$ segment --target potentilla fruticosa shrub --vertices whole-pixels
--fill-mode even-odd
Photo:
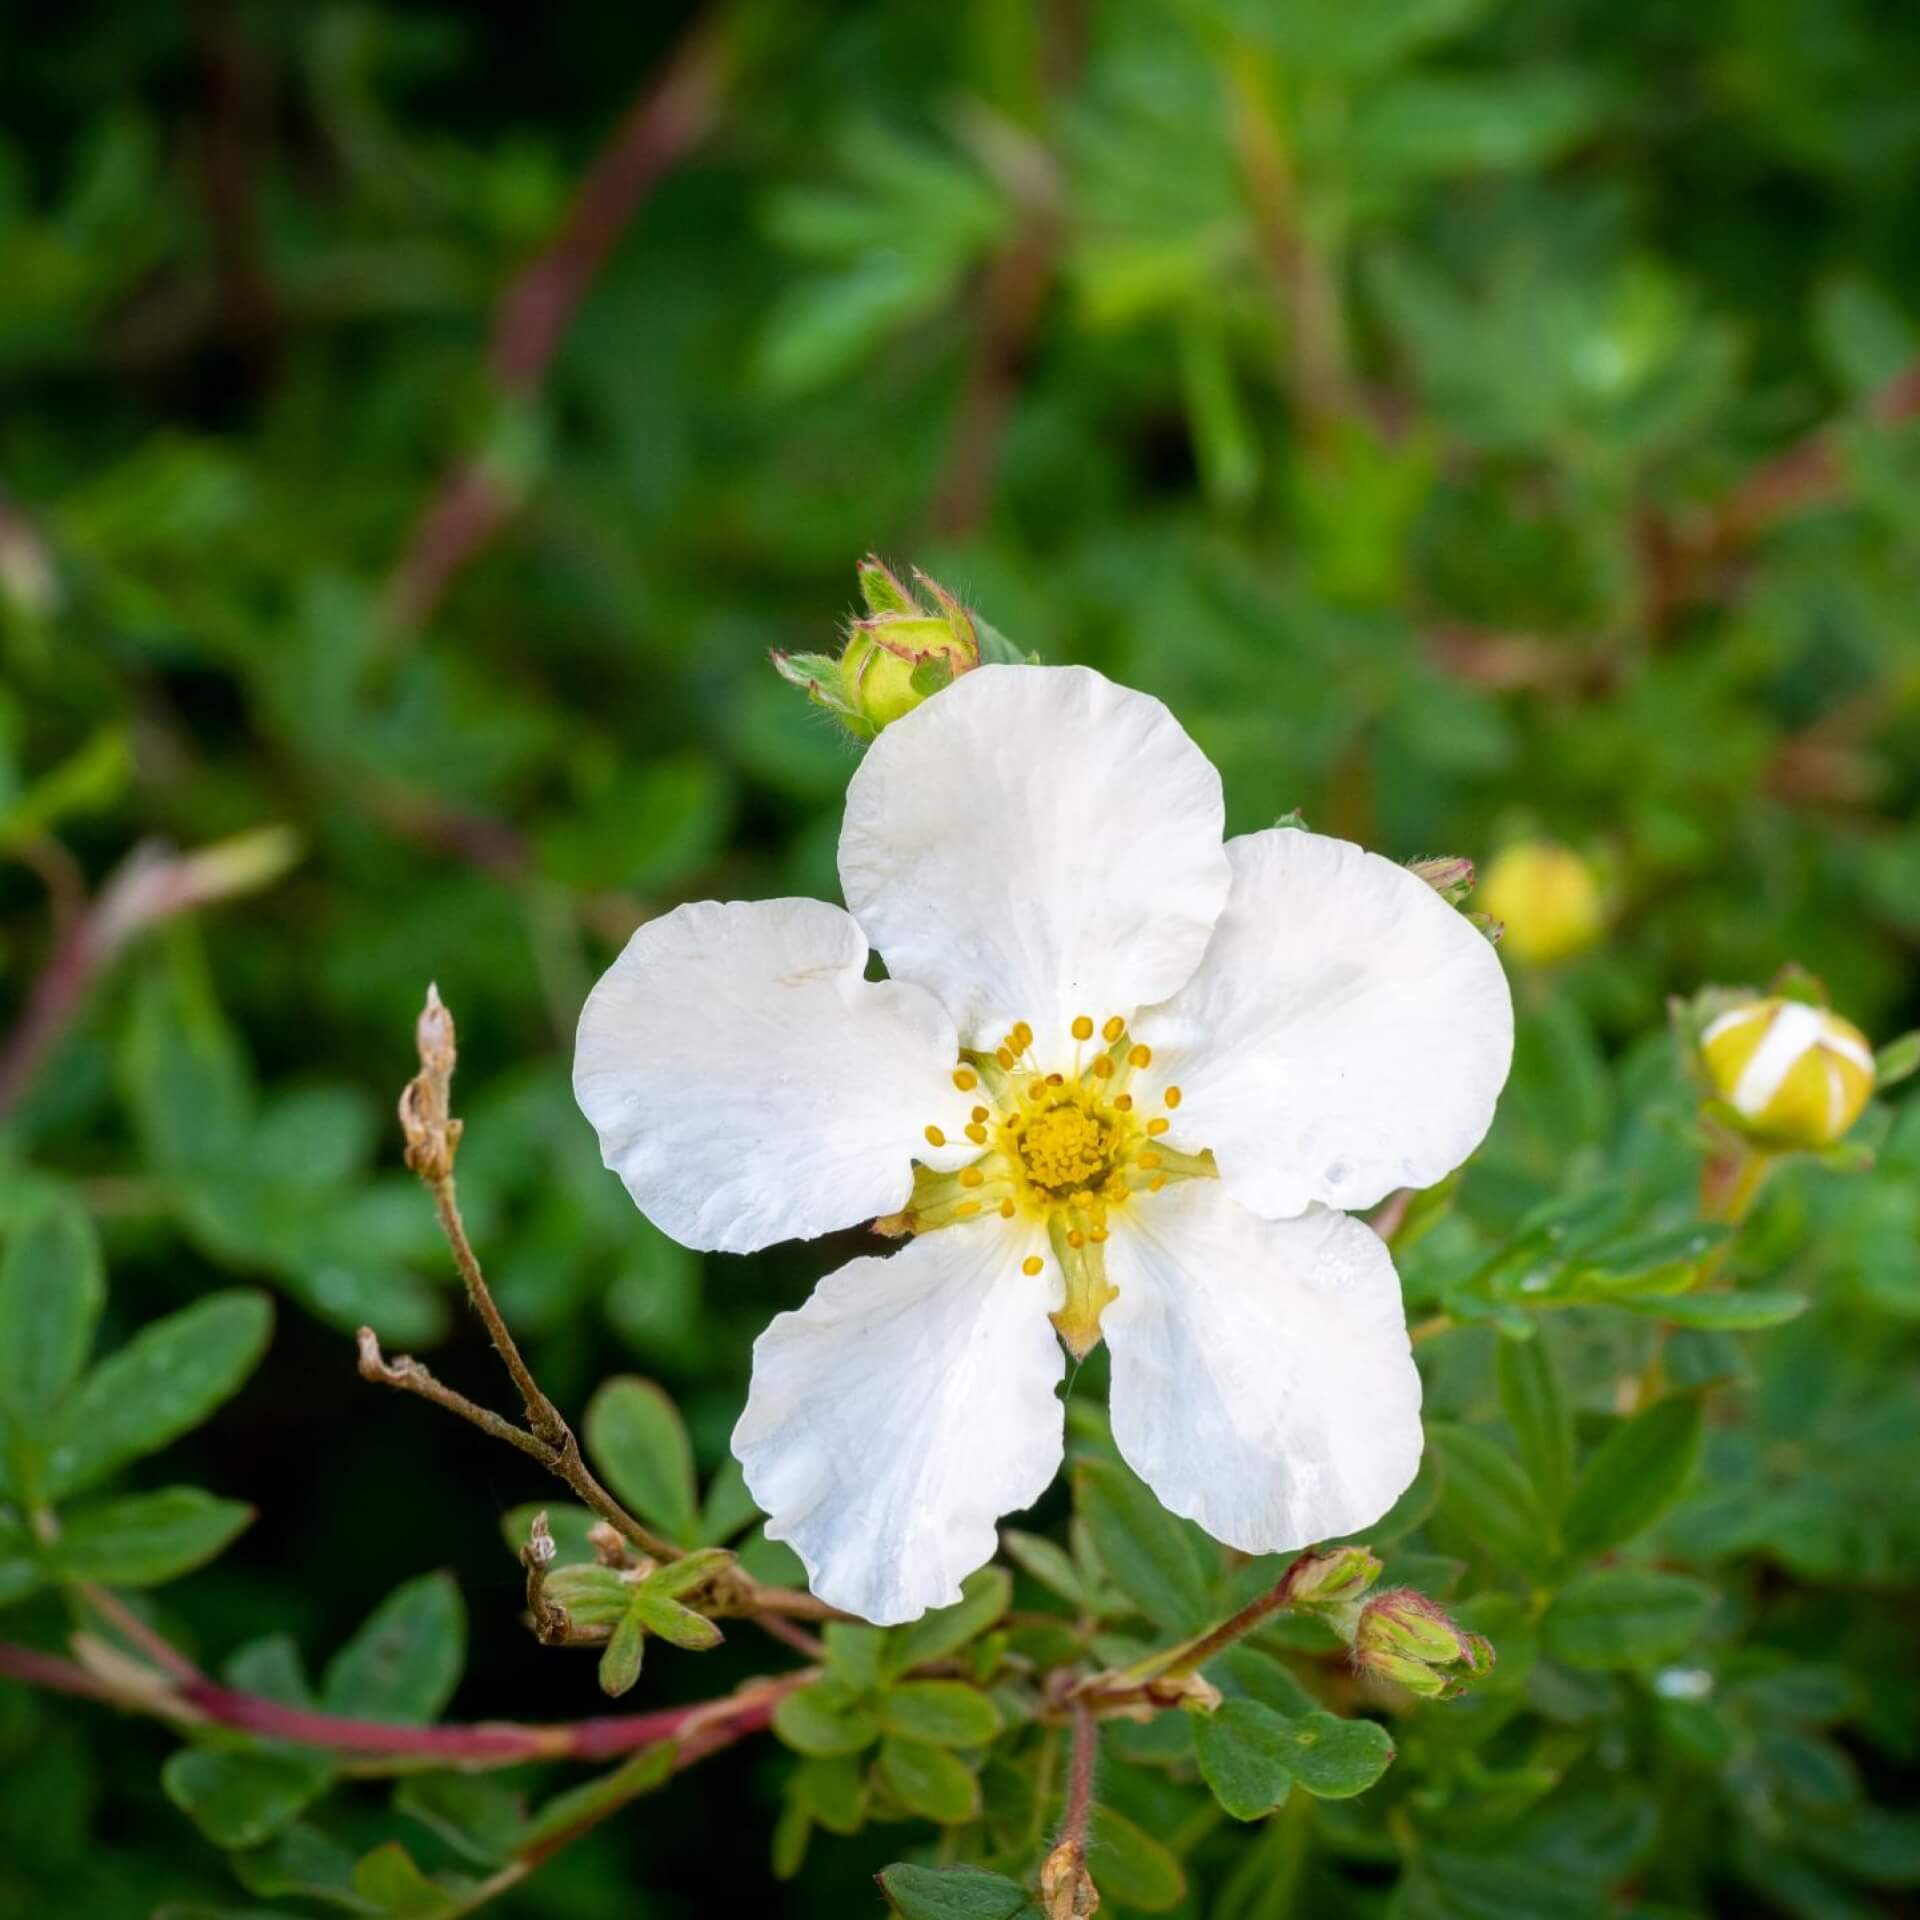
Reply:
[[[1648,1093],[1649,1135],[1492,1241],[1451,1206],[1515,1063],[1503,931],[1523,989],[1605,935],[1607,876],[1573,847],[1509,846],[1471,912],[1473,862],[1451,853],[1400,864],[1288,818],[1226,839],[1220,776],[1163,703],[1087,669],[1030,659],[935,582],[867,560],[845,652],[774,662],[862,751],[838,840],[844,909],[809,898],[685,904],[644,922],[585,1001],[572,1080],[611,1169],[651,1225],[685,1248],[738,1254],[865,1227],[874,1241],[760,1333],[728,1463],[703,1490],[674,1400],[636,1376],[605,1381],[576,1429],[531,1370],[461,1211],[454,1016],[429,987],[400,1111],[406,1157],[512,1387],[501,1412],[360,1331],[359,1374],[481,1429],[563,1483],[549,1503],[507,1515],[529,1630],[561,1660],[589,1648],[607,1696],[640,1694],[656,1668],[756,1632],[766,1671],[707,1700],[552,1723],[444,1721],[465,1638],[459,1593],[430,1571],[397,1590],[312,1682],[284,1635],[235,1649],[217,1678],[163,1630],[144,1596],[220,1554],[251,1516],[215,1490],[118,1486],[119,1473],[215,1413],[261,1356],[270,1314],[250,1291],[212,1295],[89,1359],[106,1289],[87,1213],[55,1194],[14,1213],[0,1275],[0,1606],[60,1595],[69,1623],[58,1643],[0,1646],[0,1674],[169,1722],[181,1735],[163,1784],[254,1898],[397,1916],[463,1915],[508,1893],[581,1836],[722,1748],[764,1733],[789,1752],[768,1844],[779,1872],[796,1872],[815,1832],[863,1836],[887,1901],[914,1920],[1190,1910],[1189,1864],[1251,1822],[1218,1912],[1256,1920],[1278,1888],[1362,1902],[1369,1867],[1399,1860],[1395,1914],[1600,1912],[1630,1856],[1595,1840],[1558,1882],[1550,1853],[1476,1861],[1473,1843],[1562,1787],[1633,1764],[1605,1725],[1623,1692],[1709,1771],[1730,1725],[1772,1752],[1842,1711],[1812,1667],[1721,1652],[1730,1610],[1670,1522],[1685,1500],[1725,1517],[1740,1469],[1698,1471],[1747,1335],[1794,1320],[1804,1297],[1735,1283],[1729,1249],[1773,1175],[1800,1162],[1860,1172],[1855,1133],[1874,1098],[1920,1064],[1920,1035],[1875,1051],[1802,974],[1675,1004],[1671,1072]],[[261,883],[282,851],[253,841],[144,873],[127,924]],[[1424,1413],[1420,1359],[1469,1328],[1488,1333],[1503,1431]],[[153,1096],[215,1111],[221,1070],[153,1028]],[[1563,1317],[1605,1352],[1605,1405],[1567,1383]],[[341,1815],[391,1780],[390,1837]]]

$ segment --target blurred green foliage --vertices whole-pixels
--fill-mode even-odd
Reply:
[[[145,1586],[230,1551],[152,1599],[165,1629],[252,1692],[391,1719],[580,1718],[597,1700],[591,1661],[527,1637],[514,1562],[538,1476],[418,1403],[358,1383],[349,1335],[363,1320],[477,1393],[493,1381],[389,1116],[429,978],[462,1018],[463,1201],[509,1317],[565,1405],[606,1387],[585,1430],[626,1499],[685,1543],[733,1540],[754,1518],[724,1457],[755,1331],[858,1243],[705,1261],[659,1238],[604,1172],[566,1085],[572,1019],[589,980],[642,916],[684,898],[835,892],[832,851],[853,750],[766,668],[770,649],[828,649],[861,552],[912,557],[1044,658],[1086,660],[1167,700],[1223,772],[1236,830],[1289,810],[1404,859],[1552,834],[1607,876],[1607,936],[1552,974],[1517,972],[1521,1047],[1495,1136],[1456,1188],[1408,1217],[1398,1254],[1428,1369],[1429,1467],[1371,1545],[1499,1649],[1493,1681],[1447,1706],[1362,1699],[1311,1624],[1275,1622],[1217,1684],[1276,1716],[1386,1711],[1399,1758],[1356,1799],[1304,1787],[1257,1827],[1226,1819],[1201,1778],[1288,1778],[1281,1750],[1195,1757],[1180,1715],[1108,1727],[1094,1869],[1112,1910],[1240,1920],[1760,1913],[1857,1920],[1920,1883],[1920,1697],[1910,1625],[1920,1577],[1920,1114],[1871,1108],[1848,1164],[1795,1163],[1735,1238],[1699,1219],[1693,1105],[1664,1031],[1666,995],[1804,963],[1877,1041],[1915,1023],[1920,922],[1920,15],[1876,0],[1725,0],[1625,8],[1584,0],[765,0],[715,9],[693,61],[713,111],[654,122],[659,170],[543,370],[493,309],[692,18],[683,8],[440,6],[10,2],[0,15],[0,986],[18,1031],[54,1032],[0,1130],[0,1596],[7,1639],[59,1646],[65,1582]],[[416,1861],[482,1876],[525,1840],[524,1810],[488,1780],[438,1774],[356,1788],[300,1750],[236,1755],[0,1681],[0,1909],[68,1916],[436,1910]],[[553,1918],[877,1912],[876,1869],[903,1913],[1010,1913],[1052,1817],[1028,1748],[978,1769],[953,1755],[989,1730],[913,1719],[876,1649],[847,1634],[773,1743],[740,1747],[561,1854],[499,1909]],[[1074,1387],[1075,1472],[1009,1547],[1040,1652],[1089,1619],[1115,1661],[1268,1583],[1159,1515],[1110,1455],[1096,1358]],[[138,841],[200,847],[278,823],[306,850],[279,884],[132,936],[57,1022],[33,983],[77,964],[72,927]],[[781,1657],[737,1632],[718,1653],[649,1652],[645,1703],[702,1698]],[[930,1880],[930,1826],[980,1814],[979,1876]],[[1665,1396],[1621,1416],[1666,1321]],[[65,1513],[56,1549],[14,1519],[43,1498]],[[1738,1291],[1678,1293],[1719,1258]]]

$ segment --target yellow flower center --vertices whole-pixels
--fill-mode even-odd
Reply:
[[[1122,1122],[1131,1118],[1098,1111],[1075,1090],[1028,1116],[1017,1113],[1004,1122],[1004,1132],[1010,1153],[1017,1159],[1028,1186],[1054,1201],[1106,1185],[1114,1163]],[[1125,1198],[1123,1189],[1113,1197]]]
[[[978,1156],[954,1173],[917,1167],[912,1201],[905,1212],[874,1223],[884,1234],[922,1233],[984,1217],[1025,1218],[1042,1228],[1065,1279],[1066,1305],[1051,1316],[1063,1337],[1078,1356],[1098,1341],[1100,1311],[1114,1295],[1103,1266],[1111,1211],[1128,1205],[1135,1194],[1155,1194],[1171,1180],[1215,1176],[1211,1152],[1182,1152],[1165,1140],[1182,1097],[1178,1085],[1162,1085],[1144,1104],[1166,1109],[1146,1118],[1134,1079],[1153,1064],[1149,1047],[1129,1042],[1124,1019],[1114,1015],[1095,1033],[1093,1020],[1082,1014],[1070,1026],[1075,1045],[1072,1071],[1043,1071],[1033,1057],[1034,1030],[1018,1021],[995,1049],[964,1053],[952,1076],[956,1089],[978,1096],[963,1131]],[[1022,1260],[1023,1273],[1038,1277],[1049,1263],[1036,1253]],[[925,1138],[936,1149],[949,1144],[944,1128],[929,1124]]]

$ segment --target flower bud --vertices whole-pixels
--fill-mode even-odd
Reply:
[[[1709,1084],[1740,1130],[1767,1146],[1807,1148],[1828,1147],[1842,1138],[1859,1116],[1875,1086],[1875,1058],[1863,1033],[1827,1009],[1795,999],[1772,996],[1734,1007],[1710,1021],[1700,1038],[1700,1058]]]
[[[1416,877],[1424,881],[1452,905],[1459,906],[1472,892],[1476,883],[1476,869],[1472,860],[1463,856],[1427,857],[1408,863],[1408,870]]]
[[[1464,1691],[1470,1679],[1490,1671],[1495,1661],[1492,1646],[1483,1637],[1463,1631],[1440,1607],[1416,1590],[1401,1588],[1380,1594],[1362,1609],[1354,1643],[1354,1661],[1359,1668],[1426,1698],[1451,1698]]]
[[[981,664],[981,640],[970,612],[942,586],[915,568],[911,589],[871,554],[859,564],[858,577],[868,616],[851,622],[846,646],[840,656],[773,653],[775,671],[835,715],[856,739],[869,740],[962,674]]]
[[[1358,1546],[1340,1548],[1307,1561],[1294,1570],[1288,1586],[1288,1603],[1294,1611],[1329,1612],[1341,1610],[1366,1590],[1380,1574],[1382,1564],[1367,1548]]]
[[[1525,841],[1507,847],[1490,863],[1478,893],[1481,907],[1505,928],[1504,946],[1525,966],[1547,966],[1569,958],[1591,947],[1604,929],[1605,909],[1600,883],[1590,862],[1568,847],[1546,841]]]

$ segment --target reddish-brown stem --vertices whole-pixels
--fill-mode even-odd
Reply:
[[[139,1694],[77,1663],[33,1648],[0,1644],[0,1674],[40,1688],[150,1712],[178,1709],[182,1718],[198,1718],[245,1733],[353,1756],[430,1757],[455,1766],[499,1766],[540,1759],[592,1760],[615,1756],[687,1734],[682,1761],[766,1724],[778,1699],[816,1676],[812,1668],[759,1683],[743,1694],[636,1715],[610,1716],[573,1723],[413,1726],[366,1720],[293,1707],[210,1680],[169,1647],[168,1680]]]
[[[0,1675],[43,1690],[115,1704],[121,1704],[121,1694],[111,1683],[72,1661],[35,1649],[9,1644],[0,1644]]]
[[[0,1119],[10,1113],[32,1082],[44,1058],[74,1020],[107,956],[91,915],[71,921],[58,938],[0,1051]]]
[[[583,177],[555,238],[509,283],[496,308],[489,359],[492,378],[503,396],[525,399],[538,391],[572,318],[621,234],[655,182],[708,133],[717,117],[732,62],[732,38],[725,17],[715,15],[697,22],[658,76],[651,79]],[[389,578],[386,598],[390,617],[404,629],[428,620],[454,578],[507,522],[517,503],[511,489],[478,463],[465,459],[446,471]]]
[[[1255,1629],[1269,1617],[1291,1605],[1293,1589],[1302,1570],[1318,1556],[1309,1548],[1291,1563],[1274,1587],[1252,1600],[1233,1615],[1179,1651],[1179,1657],[1158,1677],[1171,1678],[1199,1671],[1211,1658]]]

